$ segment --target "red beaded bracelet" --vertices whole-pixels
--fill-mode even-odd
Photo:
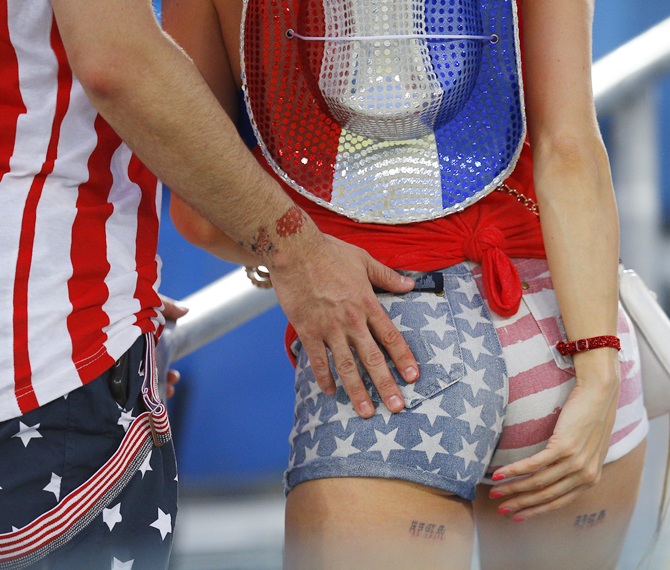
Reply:
[[[577,353],[594,349],[607,347],[614,348],[621,350],[620,340],[617,336],[607,335],[589,338],[568,342],[558,342],[556,346],[557,350],[564,356],[570,356]]]

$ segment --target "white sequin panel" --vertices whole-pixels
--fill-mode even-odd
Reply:
[[[355,217],[361,221],[383,223],[403,222],[436,217],[443,209],[441,191],[441,182],[435,138],[431,135],[412,141],[385,141],[377,142],[354,134],[343,129],[340,137],[337,160],[334,175],[331,207],[349,212],[356,212]],[[412,147],[411,153],[404,149],[408,144]]]
[[[433,69],[426,40],[406,39],[325,41],[319,85],[326,102],[338,123],[352,132],[377,140],[402,140],[427,135],[432,132],[444,93]],[[326,37],[413,35],[425,33],[424,0],[324,0]]]

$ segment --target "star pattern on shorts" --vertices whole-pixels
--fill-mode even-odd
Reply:
[[[42,489],[47,492],[53,493],[55,497],[57,502],[59,501],[60,497],[61,486],[61,482],[62,478],[56,474],[52,472],[51,477],[49,484]]]
[[[141,474],[141,476],[143,479],[147,471],[153,471],[153,470],[150,464],[152,456],[153,451],[151,450],[150,450],[147,456],[144,460],[143,462],[138,469],[138,470]]]
[[[317,400],[319,396],[323,393],[321,389],[315,379],[310,383],[309,390],[308,394],[304,398],[305,403],[310,399],[314,405],[317,405]],[[309,366],[310,371],[312,366]]]
[[[462,401],[466,410],[457,418],[468,424],[471,435],[474,434],[475,429],[479,426],[486,428],[486,424],[481,417],[483,407],[483,404],[475,407],[466,400]]]
[[[163,541],[167,535],[172,532],[171,525],[172,527],[172,518],[170,514],[162,511],[162,509],[158,508],[158,517],[150,526],[157,529],[160,533]]]
[[[438,417],[441,417],[445,415],[445,411],[441,407],[443,397],[435,397],[437,398],[427,399],[422,402],[417,409],[417,411],[425,415],[431,427],[433,426]]]
[[[19,422],[19,431],[11,437],[16,437],[20,438],[24,446],[27,447],[31,440],[37,438],[43,438],[42,434],[38,430],[40,423],[38,423],[32,426],[29,426],[20,421]]]
[[[428,463],[431,464],[434,458],[441,446],[441,440],[443,436],[442,432],[439,432],[433,435],[428,434],[422,430],[419,430],[419,432],[422,442],[412,448],[412,450],[425,452],[428,459]]]
[[[345,439],[343,439],[335,436],[336,448],[332,455],[336,457],[348,457],[353,454],[358,453],[360,450],[353,445],[353,440],[355,436],[355,433],[351,433],[350,436]]]
[[[470,370],[468,374],[469,374],[469,385],[471,389],[473,395],[473,399],[477,398],[480,391],[491,391],[489,386],[484,379],[486,372],[486,368],[483,368],[479,370]]]
[[[477,442],[470,443],[465,437],[461,436],[462,444],[462,448],[454,454],[455,456],[463,459],[465,463],[465,468],[467,469],[471,462],[478,462],[479,460],[476,453]]]
[[[387,434],[377,430],[373,430],[376,437],[376,442],[366,451],[379,451],[382,455],[384,461],[387,461],[389,454],[395,450],[405,450],[404,446],[400,444],[396,441],[396,436],[399,428],[396,428]]]
[[[445,320],[444,316],[437,317],[433,317],[430,315],[425,315],[427,322],[426,326],[422,327],[422,332],[433,332],[442,343],[446,342],[445,338],[448,331],[445,330],[444,322]]]
[[[132,570],[134,562],[134,558],[126,562],[121,562],[123,561],[116,559],[118,558],[113,558],[111,570]]]
[[[318,420],[318,414],[309,414],[307,423],[303,427],[306,431],[310,433],[311,437],[313,438],[316,427],[321,423]]]
[[[103,521],[108,527],[111,532],[115,525],[123,520],[123,518],[120,512],[121,507],[121,503],[117,503],[114,507],[108,508],[103,509],[102,515]]]
[[[367,373],[363,377],[376,408],[375,416],[364,420],[357,416],[340,381],[336,378],[338,389],[335,396],[322,395],[316,383],[304,350],[299,351],[296,372],[296,401],[294,430],[291,436],[290,470],[309,469],[309,464],[318,459],[320,471],[330,468],[329,457],[358,459],[412,469],[429,477],[443,477],[464,482],[479,481],[486,468],[485,459],[502,421],[506,372],[497,335],[473,278],[467,280],[460,275],[452,278],[460,282],[445,283],[445,296],[415,292],[404,295],[382,295],[380,301],[390,318],[401,330],[404,337],[419,360],[421,375],[417,383],[405,383],[391,361],[386,359],[406,402],[406,409],[396,415],[387,410]]]
[[[133,409],[127,411],[119,406],[120,412],[120,416],[117,422],[117,424],[123,427],[124,431],[128,432],[127,431],[129,427],[135,419],[133,415]]]
[[[464,332],[465,339],[460,343],[461,350],[466,350],[472,354],[480,354],[492,355],[484,345],[482,341],[481,335],[478,335],[474,330],[471,334]]]
[[[411,331],[412,329],[402,324],[402,313],[391,319],[394,325],[398,330],[400,332],[404,332]]]
[[[314,446],[310,447],[305,446],[305,457],[304,462],[306,463],[313,460],[318,459],[319,455],[318,454],[319,442],[317,441]]]
[[[355,411],[350,403],[345,404],[335,401],[337,412],[328,419],[329,422],[334,422],[336,421],[340,423],[345,431],[348,429],[349,421],[358,417]],[[309,430],[313,438],[314,436],[313,430]]]

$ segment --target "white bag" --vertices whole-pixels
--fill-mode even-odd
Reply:
[[[641,370],[645,404],[649,418],[653,418],[670,413],[670,320],[658,302],[655,293],[649,290],[638,274],[634,271],[620,266],[619,277],[619,290],[621,303],[633,322],[639,346],[641,362]]]

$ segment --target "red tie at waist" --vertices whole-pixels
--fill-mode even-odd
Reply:
[[[494,226],[485,226],[476,229],[463,243],[463,253],[466,258],[481,265],[486,296],[491,307],[496,313],[504,317],[509,317],[516,313],[519,307],[522,293],[520,277],[516,268],[509,256],[505,254],[506,240],[502,231]]]
[[[322,231],[367,250],[375,259],[397,270],[433,271],[471,260],[481,265],[485,293],[491,310],[503,317],[511,316],[518,310],[522,293],[520,278],[511,258],[545,258],[539,218],[508,194],[495,191],[462,211],[439,219],[402,225],[363,224],[335,213],[314,203],[283,184],[285,190],[297,204],[307,212]],[[514,172],[505,182],[529,198],[535,199],[532,177],[532,167],[529,149],[525,147]],[[286,336],[287,347],[298,337],[290,324]],[[271,172],[260,151],[254,150],[259,161]]]

